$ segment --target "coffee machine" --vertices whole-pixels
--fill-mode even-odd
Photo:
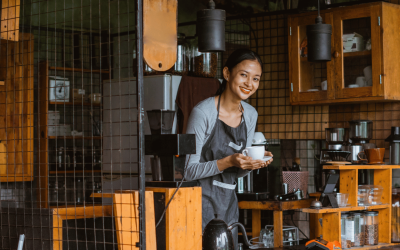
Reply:
[[[147,181],[145,186],[156,187],[177,187],[184,177],[184,173],[186,158],[187,154],[196,154],[196,142],[194,134],[171,134],[172,130],[175,112],[176,111],[164,110],[148,110],[147,115],[151,131],[151,135],[145,135],[145,155],[154,155],[151,159],[151,164],[153,181]],[[183,181],[182,187],[188,187],[197,186],[197,181]]]
[[[376,148],[375,144],[368,142],[372,139],[373,131],[373,122],[369,120],[353,120],[349,121],[350,131],[350,140],[352,141],[352,145],[357,145],[362,146],[362,150],[372,148]],[[359,179],[359,185],[373,185],[373,170],[368,170],[359,170],[359,176],[358,181]],[[363,164],[366,162],[361,162],[359,163]]]
[[[269,196],[268,187],[266,182],[268,179],[268,168],[264,168],[250,172],[246,177],[238,178],[237,183],[238,181],[237,190],[237,197],[239,201],[250,201],[263,200],[267,200]],[[252,146],[261,146],[265,147],[265,150],[268,150],[268,143],[262,132],[255,132],[252,142]],[[256,186],[255,183],[263,183],[260,185]]]

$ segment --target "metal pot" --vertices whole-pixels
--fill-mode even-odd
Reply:
[[[356,163],[360,161],[358,158],[358,153],[362,151],[363,151],[363,146],[359,145],[352,145],[350,146],[344,146],[343,145],[342,150],[349,151],[350,153],[349,158],[348,156],[347,160],[353,162],[351,163]]]
[[[368,120],[352,120],[354,121],[349,121],[350,127],[350,134],[349,138],[355,143],[365,143],[372,139],[373,129],[373,125],[372,121]]]
[[[330,144],[340,144],[347,143],[349,138],[349,130],[346,128],[326,128],[325,131],[326,137],[326,141]]]
[[[241,229],[243,236],[244,242],[247,246],[251,245],[248,240],[246,231],[244,227],[240,222],[236,222],[229,226],[223,220],[217,219],[212,219],[207,225],[204,230],[202,239],[203,245],[203,250],[235,250],[234,242],[231,230],[237,226]]]

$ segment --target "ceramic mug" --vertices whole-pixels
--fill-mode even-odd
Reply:
[[[321,90],[327,90],[327,80],[325,80],[321,82]]]
[[[364,68],[363,71],[366,81],[367,81],[371,79],[372,79],[372,67],[370,66],[368,66]]]
[[[383,164],[383,161],[385,152],[385,148],[373,148],[371,149],[365,149],[365,150],[358,153],[358,158],[361,160],[367,160],[368,162],[368,164]],[[361,153],[365,153],[366,157],[366,159],[362,159],[360,156]]]
[[[362,87],[366,86],[366,82],[367,82],[366,78],[362,76],[360,76],[356,78],[356,84],[360,86],[361,87]]]
[[[246,147],[242,152],[242,154],[246,156],[250,156],[253,160],[260,160],[264,158],[264,154],[265,150],[264,146],[255,146],[251,147]]]

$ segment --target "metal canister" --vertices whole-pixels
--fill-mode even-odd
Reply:
[[[391,130],[391,135],[384,141],[390,142],[390,164],[393,165],[399,165],[400,163],[400,127],[392,127]]]

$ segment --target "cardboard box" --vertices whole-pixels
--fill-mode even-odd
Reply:
[[[74,102],[84,102],[85,98],[85,90],[83,89],[73,89],[72,94],[72,98]]]
[[[365,45],[363,37],[359,34],[355,32],[351,34],[344,34],[343,37],[343,51],[344,53],[348,52],[363,51],[365,47]]]

